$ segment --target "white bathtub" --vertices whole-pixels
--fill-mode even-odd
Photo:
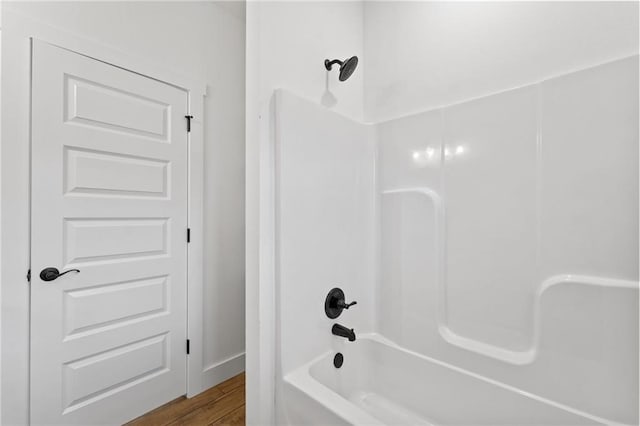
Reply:
[[[345,345],[343,365],[339,370],[332,365],[335,352],[328,352],[285,376],[282,393],[286,422],[290,424],[417,425],[562,425],[605,424],[605,421],[433,359],[406,350],[374,334],[358,337],[358,341]]]

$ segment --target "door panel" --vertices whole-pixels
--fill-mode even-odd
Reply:
[[[168,122],[170,105],[160,102],[154,101],[111,87],[102,86],[95,82],[78,80],[78,78],[66,75],[65,80],[67,96],[66,101],[67,121],[92,126],[102,127],[107,129],[157,138],[162,141],[168,141]]]
[[[31,419],[33,424],[119,424],[186,393],[186,360],[187,174],[186,91],[42,42],[34,42],[32,95],[32,229],[31,338]],[[45,267],[81,270],[47,282],[38,276]]]
[[[88,195],[121,197],[126,196],[140,196],[164,198],[168,197],[168,179],[170,163],[146,158],[72,148],[66,148],[64,162],[65,184],[65,193],[83,193]],[[112,175],[106,175],[100,171],[109,169]]]
[[[125,219],[111,218],[89,219],[64,219],[64,242],[62,248],[65,254],[64,259],[65,264],[93,263],[102,262],[109,262],[115,259],[135,259],[148,256],[168,256],[168,218],[141,218]]]

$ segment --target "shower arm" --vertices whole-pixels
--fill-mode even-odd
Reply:
[[[325,67],[327,70],[331,70],[333,65],[337,64],[342,65],[343,63],[343,61],[336,59],[335,60],[329,61],[330,60],[325,60]]]

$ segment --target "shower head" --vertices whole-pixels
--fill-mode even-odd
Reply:
[[[327,70],[331,70],[334,64],[340,64],[339,75],[339,81],[345,81],[352,75],[356,68],[358,63],[358,56],[352,56],[352,57],[343,61],[337,60],[337,59],[329,61],[331,60],[326,59],[324,63]]]

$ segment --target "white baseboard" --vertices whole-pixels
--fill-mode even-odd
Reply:
[[[216,385],[244,371],[245,369],[245,353],[242,352],[217,363],[209,365],[202,372],[203,388],[207,389]]]

